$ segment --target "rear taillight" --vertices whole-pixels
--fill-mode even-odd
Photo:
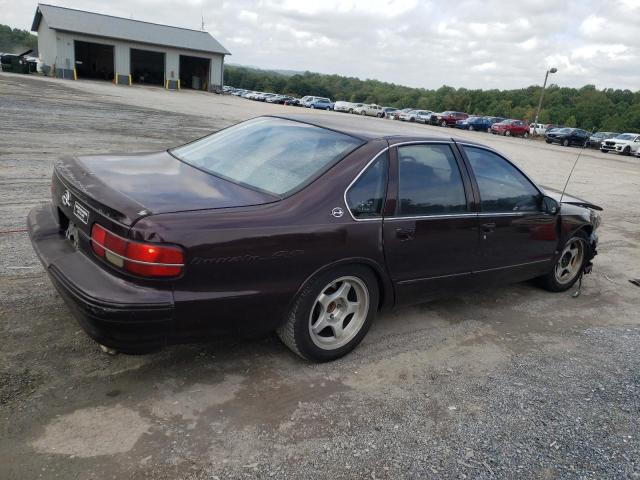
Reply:
[[[115,266],[134,274],[146,277],[174,277],[182,274],[184,266],[184,256],[183,251],[180,247],[157,244],[135,242],[118,236],[110,232],[103,227],[94,223],[91,232],[91,243],[94,253],[99,257],[104,259]]]

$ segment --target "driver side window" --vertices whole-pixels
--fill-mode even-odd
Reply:
[[[505,159],[494,153],[484,149],[472,147],[463,147],[470,162],[476,178],[480,192],[482,212],[495,213],[538,211],[540,207],[541,194],[526,177]]]

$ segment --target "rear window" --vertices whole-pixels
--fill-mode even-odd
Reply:
[[[263,117],[244,122],[170,151],[170,153],[186,163],[215,175],[245,186],[279,196],[284,196],[304,186],[363,143],[360,139],[315,126],[279,118]]]

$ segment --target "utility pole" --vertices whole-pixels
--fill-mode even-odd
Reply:
[[[538,121],[539,116],[541,109],[544,94],[549,74],[553,74],[557,72],[557,68],[552,68],[547,70],[545,76],[544,82],[541,93],[534,122],[534,135],[537,135]]]

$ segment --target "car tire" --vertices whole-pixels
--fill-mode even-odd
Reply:
[[[313,105],[309,108],[313,109],[317,108]]]
[[[631,150],[629,146],[627,146],[622,150],[622,154],[626,156],[629,156],[631,152]]]
[[[353,113],[353,109],[349,109],[348,112],[348,113],[352,114]]]
[[[601,152],[606,154],[607,152],[608,154],[608,151],[604,149],[600,149]]]
[[[585,264],[590,260],[588,238],[585,232],[579,231],[566,241],[562,248],[558,257],[554,262],[553,267],[550,272],[539,278],[542,287],[551,292],[562,292],[571,288],[579,278]],[[575,255],[576,250],[580,252],[577,257]]]
[[[563,140],[562,145],[565,147],[569,147],[570,145],[570,143],[568,139],[564,139],[566,140]]]
[[[524,139],[525,137],[525,139],[529,137],[529,133],[528,132],[524,132],[523,137]]]
[[[369,268],[359,265],[351,265],[337,268],[320,274],[305,285],[297,297],[287,315],[286,319],[276,332],[281,341],[296,354],[307,360],[318,362],[332,361],[345,355],[355,348],[363,339],[374,320],[377,313],[379,297],[378,283],[373,272]],[[336,321],[334,315],[343,317]],[[355,312],[347,313],[355,307]],[[336,334],[342,331],[342,337]],[[353,306],[358,301],[358,307]],[[325,306],[321,298],[324,298]]]
[[[361,115],[365,116],[363,115],[366,115],[366,112],[364,111],[362,111],[361,114]]]
[[[487,129],[487,133],[493,133],[490,127],[488,128]]]
[[[447,123],[446,121],[442,121],[440,124],[441,127],[447,127]]]
[[[511,136],[512,134],[510,130],[505,130],[504,135],[507,136]]]
[[[468,128],[469,131],[474,131],[474,127],[470,125]]]
[[[545,141],[547,144],[551,144],[553,142],[550,140],[545,140]]]

